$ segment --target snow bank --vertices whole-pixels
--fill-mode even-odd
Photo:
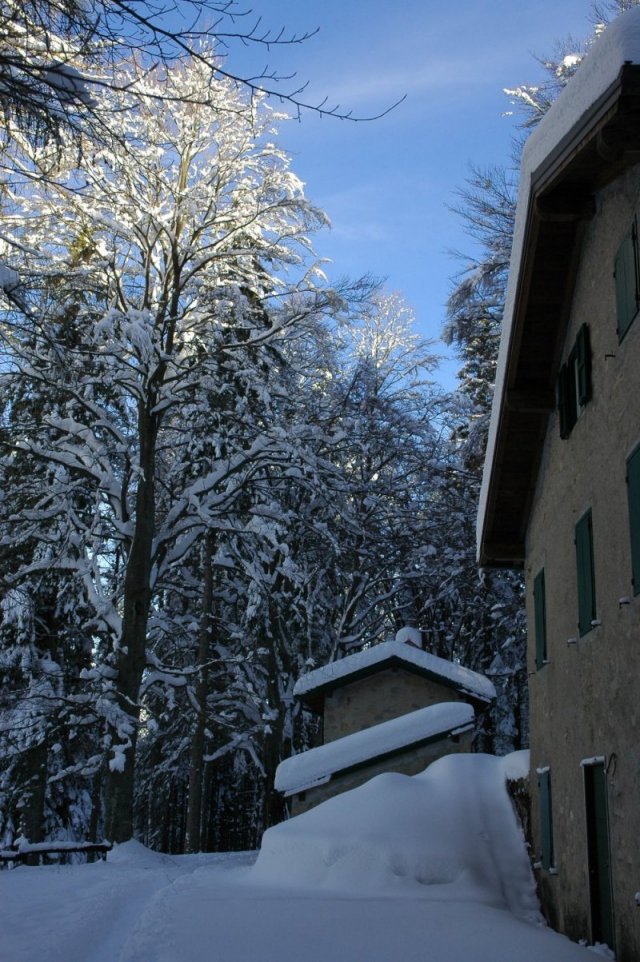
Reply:
[[[356,962],[515,962],[587,962],[595,956],[540,924],[522,840],[504,790],[503,770],[513,763],[487,756],[459,755],[438,761],[419,777],[383,776],[267,833],[258,867],[250,870],[251,854],[175,856],[157,854],[132,841],[116,847],[108,862],[52,867],[20,867],[0,874],[0,958],[9,962],[200,962],[207,959],[228,962]]]
[[[505,756],[500,759],[505,779],[510,780],[519,780],[528,777],[530,769],[530,752],[527,748],[519,751],[513,752]]]
[[[284,760],[278,767],[275,778],[275,788],[287,796],[327,782],[335,774],[362,763],[425,741],[467,731],[473,726],[475,715],[473,708],[466,703],[444,702],[421,709],[341,738]]]
[[[408,644],[396,640],[381,643],[309,672],[298,679],[294,688],[294,696],[300,696],[315,690],[320,689],[364,671],[391,659],[398,660],[408,665],[419,669],[432,676],[447,680],[458,690],[472,694],[490,702],[495,698],[495,689],[492,683],[482,675],[458,664],[454,663]]]
[[[498,757],[476,754],[455,754],[436,761],[420,775],[411,777],[398,774],[382,775],[268,831],[264,835],[261,852],[250,876],[254,882],[372,893],[377,896],[420,895],[429,898],[459,898],[510,910],[517,917],[531,921],[540,920],[535,888],[522,834],[505,787],[505,762]]]
[[[109,854],[107,860],[111,863],[121,864],[130,863],[137,868],[152,868],[157,867],[167,861],[168,857],[164,854],[151,850],[135,839],[132,839],[124,843],[119,844],[115,843],[113,849]]]

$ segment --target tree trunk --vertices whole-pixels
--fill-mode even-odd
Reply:
[[[134,534],[125,572],[122,631],[118,659],[117,698],[118,706],[125,718],[126,736],[130,744],[124,751],[124,767],[110,769],[106,783],[106,808],[105,831],[107,839],[116,842],[126,841],[133,836],[133,808],[135,765],[135,755],[140,713],[139,692],[146,661],[145,654],[148,618],[151,598],[150,578],[152,563],[152,548],[155,529],[155,449],[157,430],[154,416],[149,413],[152,407],[150,403],[139,411],[140,463],[141,473],[137,489]],[[116,732],[114,742],[122,744],[122,736]]]
[[[291,746],[284,743],[287,707],[283,703],[279,678],[284,674],[290,677],[291,667],[288,661],[282,664],[286,657],[286,620],[275,602],[271,602],[269,610],[270,633],[265,646],[268,650],[267,663],[267,701],[270,708],[277,710],[277,715],[269,721],[270,730],[265,736],[263,743],[262,760],[265,774],[262,812],[263,822],[262,831],[285,819],[286,807],[283,796],[274,787],[276,770],[282,759],[290,754]],[[278,597],[283,587],[283,581],[278,578],[274,590],[274,597]],[[278,638],[283,640],[278,645]]]
[[[210,656],[212,635],[213,577],[212,563],[213,547],[213,537],[210,533],[205,540],[203,548],[203,568],[202,607],[199,637],[198,660],[198,679],[195,692],[198,708],[190,751],[188,802],[186,825],[185,852],[190,853],[199,852],[202,848],[202,807],[204,776],[204,759],[207,699],[209,692],[209,681],[207,663]]]
[[[47,777],[47,744],[44,740],[30,748],[24,757],[24,766],[27,785],[26,798],[20,821],[20,832],[30,843],[37,843],[44,840],[44,817]],[[37,865],[40,857],[36,854],[26,857],[27,864]]]
[[[204,765],[202,801],[203,811],[201,822],[201,848],[205,851],[218,851],[218,835],[217,828],[218,808],[214,804],[214,791],[216,770],[213,762],[208,761]]]

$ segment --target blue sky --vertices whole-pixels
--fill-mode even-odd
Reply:
[[[460,220],[449,209],[472,164],[487,167],[508,162],[514,122],[504,115],[511,108],[502,88],[540,79],[541,71],[534,57],[552,53],[556,42],[571,36],[579,40],[590,34],[591,0],[434,0],[255,0],[251,7],[266,25],[301,32],[319,27],[319,33],[298,47],[267,51],[257,48],[230,55],[229,67],[249,62],[256,71],[268,64],[310,83],[306,96],[346,105],[357,115],[373,114],[406,94],[408,99],[385,117],[372,123],[354,123],[306,114],[302,121],[281,124],[281,142],[294,156],[294,170],[305,183],[307,196],[330,216],[333,230],[316,237],[316,251],[333,262],[328,271],[334,276],[371,274],[387,278],[388,289],[402,292],[415,311],[420,331],[431,338],[439,338],[452,274],[460,267],[450,251],[473,252],[472,242],[463,234]],[[452,387],[456,361],[443,363],[440,378]]]

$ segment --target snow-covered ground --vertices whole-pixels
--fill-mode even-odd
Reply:
[[[452,755],[437,761],[419,776],[383,775],[267,832],[255,866],[251,855],[164,856],[133,842],[117,847],[106,862],[83,866],[21,867],[0,873],[0,959],[4,962],[294,962],[510,962],[588,962],[594,956],[542,925],[523,841],[504,784],[505,760],[483,755]],[[511,755],[507,764],[517,768],[524,760]]]

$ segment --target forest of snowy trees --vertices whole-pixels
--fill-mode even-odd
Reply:
[[[315,260],[312,240],[327,218],[309,202],[278,140],[279,115],[270,103],[268,81],[248,85],[219,71],[214,51],[197,36],[173,31],[180,49],[164,47],[157,23],[144,21],[126,48],[114,39],[135,6],[32,0],[3,10],[0,69],[5,122],[0,154],[0,848],[16,839],[139,839],[165,852],[255,848],[264,829],[287,814],[272,784],[279,760],[314,743],[315,725],[292,699],[293,684],[303,671],[384,639],[406,624],[420,628],[425,649],[490,675],[500,695],[477,740],[481,749],[502,752],[526,743],[526,677],[521,586],[518,576],[476,571],[475,514],[513,220],[513,178],[501,171],[475,171],[458,204],[481,253],[457,279],[449,304],[446,336],[459,346],[463,364],[459,391],[447,396],[438,386],[434,348],[416,335],[411,308],[366,277],[331,286]],[[512,92],[532,124],[553,95],[552,89],[521,87]],[[553,88],[564,82],[579,58],[568,50],[548,64]]]

